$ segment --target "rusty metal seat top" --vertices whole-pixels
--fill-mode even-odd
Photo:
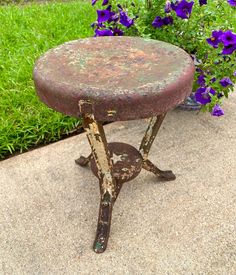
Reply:
[[[79,101],[90,101],[95,119],[99,121],[105,121],[128,120],[149,117],[164,113],[171,109],[183,101],[191,93],[194,74],[194,66],[191,58],[186,52],[179,48],[170,44],[159,41],[134,37],[99,37],[76,40],[69,42],[50,50],[37,61],[34,71],[34,79],[37,92],[42,101],[52,108],[65,114],[76,117],[81,117],[79,106]]]

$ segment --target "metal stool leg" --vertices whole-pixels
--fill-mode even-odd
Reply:
[[[92,152],[88,157],[80,156],[79,158],[75,160],[75,163],[81,166],[82,167],[84,167],[88,165],[92,157]]]
[[[149,160],[148,159],[148,155],[152,145],[164,119],[166,114],[163,114],[156,117],[152,117],[150,120],[148,127],[141,143],[139,150],[143,157],[143,167],[144,169],[153,173],[162,179],[167,181],[171,180],[175,180],[176,178],[172,171],[168,170],[167,171],[163,171],[158,168]]]
[[[97,231],[94,243],[94,251],[98,253],[104,252],[107,246],[109,235],[111,222],[112,212],[113,205],[117,197],[119,189],[117,185],[113,176],[113,171],[112,173],[113,165],[112,160],[107,146],[107,142],[102,124],[98,122],[94,119],[92,114],[86,113],[83,118],[83,126],[86,131],[88,140],[90,144],[92,150],[93,158],[95,159],[96,165],[98,169],[98,173],[100,188],[101,197],[100,202],[100,207],[98,219]]]
[[[143,164],[143,168],[146,170],[151,172],[158,176],[161,179],[167,181],[175,180],[176,178],[176,177],[172,171],[170,170],[164,170],[166,171],[161,170],[154,165],[150,160],[146,160]]]

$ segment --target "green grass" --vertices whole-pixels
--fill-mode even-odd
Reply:
[[[32,72],[35,60],[43,53],[49,49],[66,41],[87,37],[93,34],[90,24],[95,20],[95,12],[91,7],[90,1],[75,1],[77,2],[63,3],[33,4],[22,6],[8,6],[0,7],[0,97],[0,159],[15,152],[21,152],[40,144],[45,144],[59,139],[64,135],[76,127],[80,123],[78,120],[64,116],[50,109],[40,102],[36,95],[32,79]]]

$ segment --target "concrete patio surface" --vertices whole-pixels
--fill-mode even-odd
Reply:
[[[164,169],[172,169],[178,178],[171,182],[162,182],[156,179],[154,175],[144,171],[133,181],[125,184],[115,205],[113,213],[113,220],[108,248],[104,254],[95,254],[92,249],[96,229],[99,199],[98,182],[89,169],[78,167],[73,161],[81,154],[89,154],[89,148],[85,135],[82,134],[0,162],[0,274],[139,274],[211,274],[236,275],[236,97],[234,93],[224,106],[226,116],[219,118],[214,118],[207,114],[174,110],[168,114],[151,151],[150,159]],[[105,127],[109,141],[122,141],[138,146],[146,127],[147,120],[111,123]]]

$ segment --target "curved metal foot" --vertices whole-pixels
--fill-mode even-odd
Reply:
[[[99,214],[98,220],[97,231],[95,239],[93,248],[96,253],[101,253],[105,251],[106,249],[109,237],[110,227],[111,223],[112,211],[113,206],[112,202],[102,202],[101,200]]]
[[[97,229],[96,235],[94,243],[93,248],[96,253],[102,253],[106,250],[110,231],[112,214],[113,206],[117,198],[122,187],[122,183],[117,182],[115,191],[115,195],[116,196],[112,197],[107,193],[105,194],[103,198],[101,198],[100,205],[98,220]]]
[[[92,157],[92,155],[91,153],[88,157],[80,156],[77,160],[76,158],[75,163],[83,167],[86,167],[90,161]]]
[[[172,171],[171,170],[167,170],[165,171],[161,170],[154,165],[150,160],[146,160],[145,162],[144,160],[143,167],[144,169],[153,173],[159,177],[161,179],[167,181],[175,180],[176,178],[176,177]]]

